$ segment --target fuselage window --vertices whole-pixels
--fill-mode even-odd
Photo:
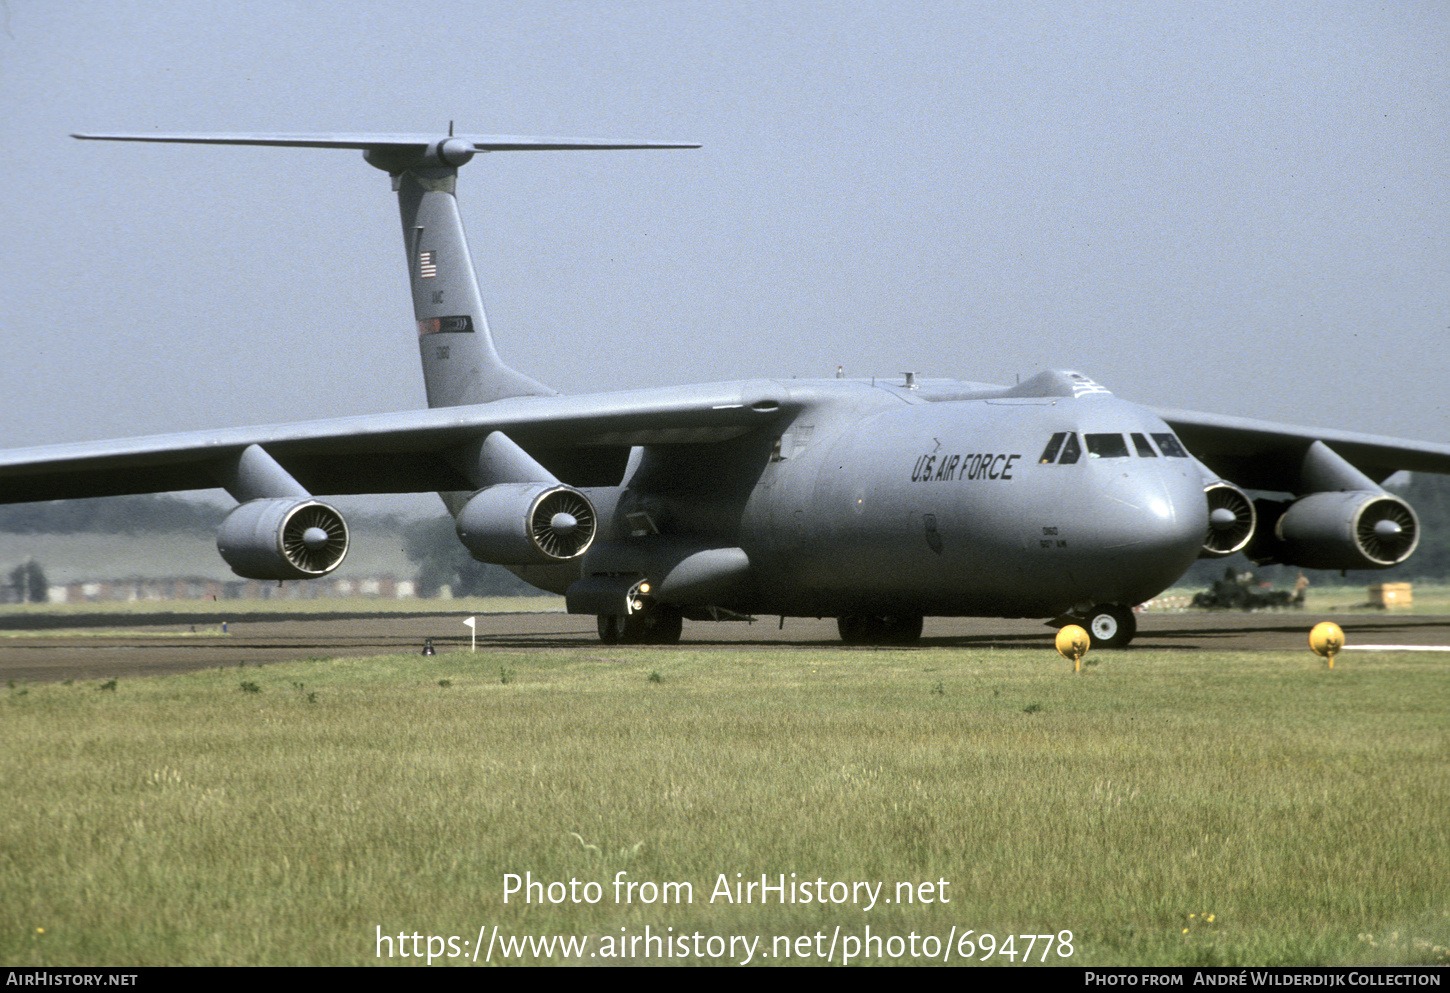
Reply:
[[[1053,433],[1039,460],[1039,464],[1048,464],[1054,462],[1066,436],[1065,432]]]
[[[1076,433],[1068,433],[1060,456],[1057,464],[1074,464],[1080,459],[1081,449]]]
[[[1190,456],[1174,434],[1152,434],[1153,439],[1164,456],[1186,458]]]
[[[1139,456],[1150,458],[1157,457],[1157,454],[1143,433],[1132,433],[1131,437]]]
[[[1129,458],[1129,451],[1123,435],[1119,434],[1086,434],[1085,438],[1090,458]]]

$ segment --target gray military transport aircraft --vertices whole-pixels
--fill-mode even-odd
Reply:
[[[348,528],[339,512],[313,495],[439,491],[472,557],[507,567],[537,587],[565,595],[569,612],[595,615],[605,643],[670,643],[680,638],[683,618],[727,620],[757,615],[835,617],[847,643],[909,643],[920,636],[924,616],[1039,617],[1086,624],[1096,646],[1123,647],[1136,633],[1132,608],[1172,585],[1195,559],[1245,551],[1254,560],[1323,569],[1383,568],[1407,559],[1420,537],[1412,507],[1378,485],[1398,469],[1450,473],[1450,446],[1133,405],[1076,371],[1045,371],[1013,386],[935,379],[789,381],[766,379],[565,397],[507,366],[494,349],[455,198],[457,171],[481,151],[694,148],[676,143],[445,135],[79,134],[82,139],[354,149],[390,176],[398,198],[429,410],[33,448],[0,453],[0,503],[223,487],[240,503],[219,530],[218,552],[240,577],[283,580],[322,577],[338,567],[348,550]]]

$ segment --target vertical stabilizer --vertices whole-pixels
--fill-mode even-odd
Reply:
[[[494,348],[455,195],[456,169],[415,169],[393,174],[398,197],[428,406],[441,407],[488,402],[512,396],[553,394],[552,390],[505,365]]]

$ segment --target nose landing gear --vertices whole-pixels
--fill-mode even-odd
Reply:
[[[1099,604],[1088,610],[1086,618],[1086,626],[1090,636],[1092,647],[1114,649],[1127,647],[1136,633],[1136,618],[1130,608],[1117,604]]]

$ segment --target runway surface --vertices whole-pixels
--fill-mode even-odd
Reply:
[[[471,636],[463,612],[362,613],[222,615],[170,614],[0,615],[0,679],[22,681],[105,679],[325,657],[355,657],[420,651],[429,637],[439,652],[468,651]],[[1450,645],[1450,617],[1349,612],[1315,613],[1276,612],[1272,613],[1145,613],[1139,616],[1139,634],[1129,651],[1146,648],[1191,651],[1307,650],[1307,631],[1320,620],[1333,620],[1344,629],[1348,645]],[[681,647],[736,652],[753,648],[843,648],[833,620],[767,618],[750,623],[686,622]],[[477,615],[478,651],[536,649],[564,652],[601,650],[593,617],[550,613]],[[1053,630],[1037,620],[928,618],[919,648],[1033,647],[1052,652]],[[655,645],[614,649],[634,653],[669,650]],[[228,634],[218,634],[224,621]]]

